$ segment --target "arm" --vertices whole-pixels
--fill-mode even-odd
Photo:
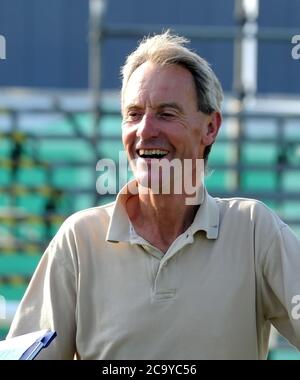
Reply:
[[[300,242],[287,225],[282,225],[273,238],[264,258],[262,278],[262,287],[261,287],[265,318],[269,320],[281,334],[300,350],[300,308],[298,303],[300,300]]]
[[[76,291],[77,283],[76,262],[74,258],[75,245],[70,232],[64,232],[62,227],[45,252],[35,272],[16,313],[9,332],[8,337],[11,337],[38,330],[48,328],[57,332],[57,337],[48,348],[39,355],[38,359],[73,359],[76,349],[76,320],[75,316],[76,308]]]

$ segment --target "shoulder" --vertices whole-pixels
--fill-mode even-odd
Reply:
[[[63,237],[67,237],[71,238],[79,235],[98,234],[105,236],[109,225],[112,213],[114,209],[115,202],[113,202],[102,206],[94,207],[86,209],[76,212],[68,217],[62,224],[59,229],[55,237],[57,239]]]
[[[112,214],[114,208],[115,202],[111,202],[111,203],[100,206],[90,208],[79,211],[71,215],[64,221],[63,226],[66,227],[73,227],[80,226],[88,224],[90,225],[94,223],[105,223],[103,224],[109,223],[110,218]]]
[[[55,235],[49,244],[46,250],[50,255],[54,255],[61,258],[68,256],[74,256],[72,261],[77,261],[74,255],[82,250],[86,252],[86,248],[92,242],[101,240],[102,243],[105,239],[110,220],[110,216],[114,208],[114,202],[113,202],[102,206],[85,209],[77,212],[71,215],[64,221]]]
[[[245,216],[253,220],[263,218],[273,219],[280,223],[283,223],[275,212],[268,207],[267,205],[260,201],[255,199],[235,197],[236,198],[214,198],[219,207],[221,214],[231,213],[237,216]]]
[[[295,239],[291,229],[282,221],[278,215],[265,204],[259,200],[246,198],[215,198],[220,211],[220,232],[227,240],[229,239],[244,250],[248,247],[254,253],[258,263],[262,263],[270,247],[281,247],[283,238],[290,241]]]
[[[220,221],[233,226],[237,226],[237,228],[248,228],[257,234],[260,231],[259,235],[266,233],[270,235],[273,231],[275,233],[282,229],[285,225],[278,215],[265,204],[259,200],[247,198],[241,198],[238,197],[234,198],[214,198],[220,210]]]

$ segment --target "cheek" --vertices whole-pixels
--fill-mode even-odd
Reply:
[[[197,124],[192,128],[192,131],[194,138],[200,140],[203,133],[203,127],[201,125]]]
[[[198,158],[202,157],[203,150],[203,146],[201,129],[202,128],[199,127],[195,128],[190,136],[189,143],[190,148],[192,152],[192,154],[194,158]]]
[[[198,126],[193,129],[193,130],[192,136],[193,140],[195,143],[195,144],[199,145],[202,143],[203,135],[204,132],[202,127],[201,129],[201,126]]]
[[[126,128],[122,128],[122,142],[125,150],[129,159],[133,159],[135,155],[135,151],[134,146],[136,139],[136,134],[134,129]]]
[[[128,128],[124,127],[122,129],[122,140],[124,147],[126,147],[130,146],[130,143],[131,145],[133,140],[134,142],[134,134]]]

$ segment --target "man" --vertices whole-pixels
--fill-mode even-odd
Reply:
[[[300,242],[286,225],[271,211],[259,201],[238,198],[218,199],[211,198],[197,178],[201,177],[197,164],[199,160],[206,160],[211,146],[215,141],[221,122],[222,88],[206,61],[186,48],[184,39],[167,32],[144,40],[128,58],[123,70],[122,105],[122,137],[135,177],[119,194],[115,203],[78,212],[65,222],[47,249],[35,273],[14,319],[9,336],[45,328],[57,330],[57,338],[40,358],[67,359],[77,358],[86,359],[261,359],[266,357],[271,323],[296,346],[300,349],[300,320],[295,312],[295,301],[300,293]],[[163,160],[181,162],[182,176],[174,171],[165,176],[160,169],[153,174],[152,169]],[[169,192],[165,191],[167,183],[178,186],[178,177],[183,182],[190,180],[196,189],[192,195],[183,185],[181,193],[171,186]]]

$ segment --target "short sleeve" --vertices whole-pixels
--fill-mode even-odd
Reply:
[[[282,224],[281,228],[276,232],[266,253],[263,265],[262,298],[265,318],[270,321],[279,332],[300,350],[300,308],[298,302],[300,302],[300,242],[288,226]]]
[[[9,332],[8,337],[11,337],[43,329],[49,329],[57,331],[57,336],[48,348],[42,351],[36,359],[73,359],[76,351],[76,286],[77,280],[75,254],[76,249],[75,240],[72,236],[72,231],[66,232],[64,228],[61,228],[48,247],[42,257],[16,313]]]

